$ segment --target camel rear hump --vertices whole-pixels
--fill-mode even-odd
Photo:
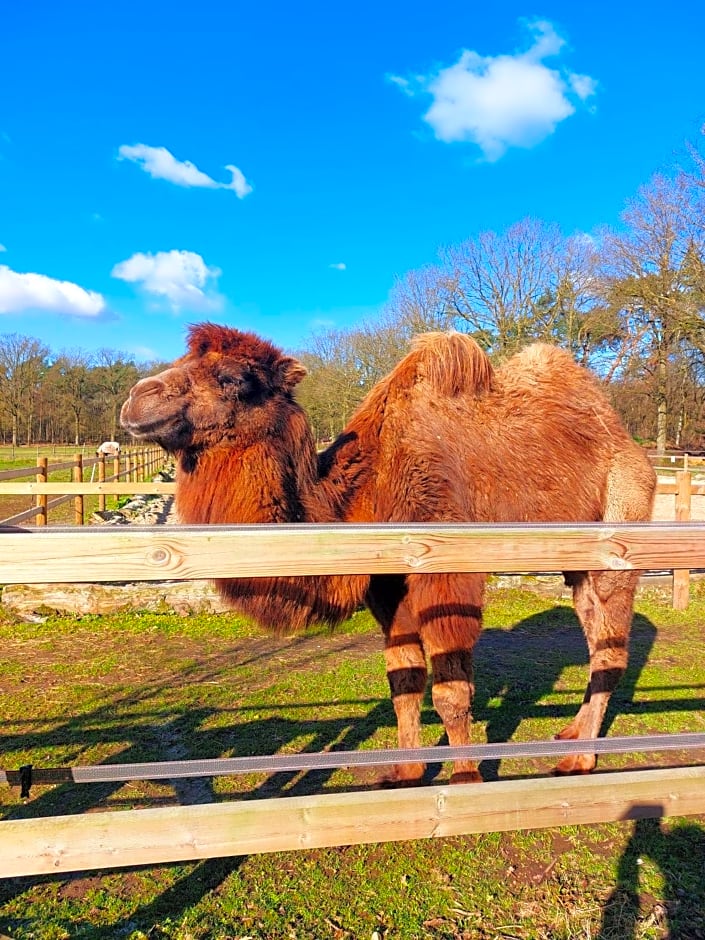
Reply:
[[[413,339],[411,351],[399,366],[414,369],[416,377],[425,379],[438,395],[453,397],[461,393],[485,394],[493,388],[494,371],[488,356],[471,336],[458,332],[430,332],[418,335]]]

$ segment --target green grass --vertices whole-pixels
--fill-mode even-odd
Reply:
[[[0,932],[18,940],[63,938],[204,940],[358,938],[387,940],[515,938],[617,940],[705,937],[705,835],[699,818],[589,826],[281,853],[119,871],[85,872],[70,876],[10,879],[0,885]],[[43,623],[0,623],[5,664],[0,671],[1,766],[7,768],[204,757],[392,746],[396,725],[384,674],[381,639],[368,614],[360,613],[332,635],[324,629],[302,637],[266,638],[248,622],[233,615],[123,614],[109,617],[51,618]],[[477,649],[474,741],[551,737],[577,710],[586,680],[586,652],[571,607],[565,602],[525,591],[495,590],[490,593],[485,628]],[[697,585],[689,611],[675,613],[658,594],[640,596],[633,634],[631,664],[607,718],[611,735],[704,729],[702,700],[705,683],[705,595]],[[174,785],[149,782],[33,788],[31,801],[21,802],[15,789],[0,787],[0,816],[10,818],[169,804],[180,800]],[[362,786],[364,781],[343,769],[313,773],[221,777],[197,784],[216,799],[251,799]],[[549,773],[549,763],[517,760],[482,767],[486,779]],[[656,763],[660,756],[627,755],[602,758],[600,770]],[[443,732],[429,699],[423,711],[424,742],[439,743]],[[704,755],[682,754],[668,758],[690,764]],[[436,781],[446,780],[449,767],[435,768]]]

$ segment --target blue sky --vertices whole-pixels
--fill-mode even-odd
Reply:
[[[180,356],[187,324],[208,319],[259,332],[288,349],[302,348],[312,331],[352,327],[381,310],[398,275],[436,260],[438,249],[529,216],[560,224],[565,234],[618,224],[625,203],[654,172],[668,168],[705,121],[704,3],[520,3],[358,1],[354,4],[302,3],[132,2],[4,0],[0,28],[0,332],[38,337],[53,350],[123,350],[141,361]]]

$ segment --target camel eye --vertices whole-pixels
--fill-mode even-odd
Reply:
[[[222,374],[218,376],[218,382],[221,387],[235,386],[241,384],[241,379],[238,377],[226,374]]]

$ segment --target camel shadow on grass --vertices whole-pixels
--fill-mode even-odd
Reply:
[[[476,645],[475,666],[476,691],[473,710],[474,720],[486,723],[486,743],[508,742],[512,739],[521,722],[534,718],[556,720],[551,734],[555,734],[571,721],[579,708],[588,678],[588,653],[584,637],[572,606],[558,605],[552,609],[526,618],[510,629],[485,629]],[[607,734],[617,715],[645,711],[644,706],[634,701],[637,683],[651,652],[656,635],[656,627],[645,617],[636,613],[632,625],[628,668],[612,696],[601,732]],[[577,665],[583,667],[572,688],[564,690],[562,702],[544,703],[542,699],[555,694],[561,675],[566,668]],[[485,781],[496,780],[499,775],[499,761],[485,761],[480,768]],[[702,702],[678,701],[678,708],[702,707]],[[664,702],[653,706],[660,711]]]
[[[485,629],[477,645],[475,719],[485,723],[488,742],[510,741],[522,720],[533,717],[556,718],[557,729],[572,718],[582,698],[583,680],[587,681],[587,653],[582,633],[571,607],[561,606],[524,619],[511,629]],[[274,715],[264,720],[219,721],[216,728],[207,725],[223,709],[205,707],[186,709],[176,715],[155,710],[151,725],[142,718],[121,718],[114,699],[77,722],[67,722],[60,732],[80,749],[92,740],[108,715],[115,740],[132,742],[120,753],[120,762],[175,759],[159,751],[159,742],[176,740],[180,758],[271,753],[306,739],[306,750],[356,750],[382,728],[392,729],[396,723],[391,701],[360,698],[348,704],[369,707],[364,715],[293,719],[276,713],[276,707],[260,706]],[[148,928],[165,917],[177,918],[219,887],[243,863],[243,857],[199,861],[179,879],[124,920],[103,928],[95,927],[90,934],[97,940],[107,940],[139,925]],[[59,786],[6,814],[10,818],[82,812],[105,803],[123,784],[98,784],[87,786]],[[654,641],[656,629],[645,617],[636,615],[632,631],[630,665],[614,696],[602,732],[606,732],[617,713],[644,710],[633,702],[635,688]],[[319,792],[335,771],[323,770],[299,774],[275,773],[246,794],[233,794],[233,798],[249,799]],[[566,694],[566,704],[542,704],[542,699],[553,692],[563,670],[570,665],[585,665],[580,687]],[[51,881],[68,882],[83,875],[8,879],[0,889],[0,905],[36,884]],[[185,803],[219,799],[208,780],[199,782],[195,791],[192,784],[174,782],[176,797]],[[700,700],[679,700],[673,703],[659,701],[647,706],[655,711],[686,710],[702,706]],[[139,691],[128,704],[144,703],[146,712],[159,687]],[[486,781],[498,778],[498,762],[487,762],[481,768]],[[438,724],[429,697],[422,712],[425,724]],[[57,732],[46,732],[44,743],[32,734],[32,748],[38,751]],[[316,703],[298,703],[302,715],[315,715]],[[425,782],[431,782],[440,774],[440,765],[429,766]],[[625,854],[623,883],[628,891],[630,855]],[[0,917],[0,929],[12,930],[12,918]],[[188,684],[189,674],[179,676],[180,683]]]

